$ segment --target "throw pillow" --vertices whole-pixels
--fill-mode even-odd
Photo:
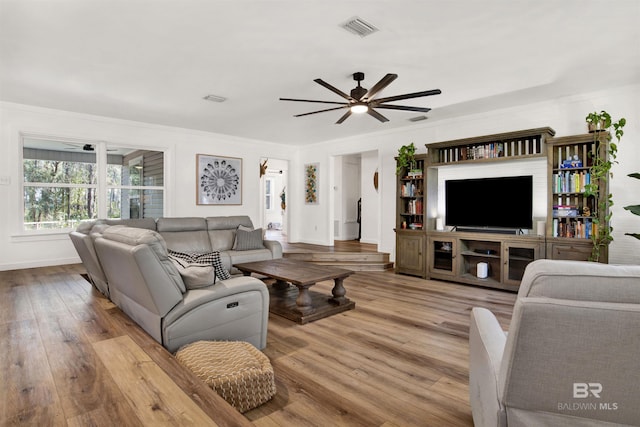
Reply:
[[[230,273],[223,267],[219,252],[217,251],[205,253],[192,253],[175,251],[168,249],[169,255],[186,261],[190,263],[204,264],[213,266],[215,273],[214,284],[216,279],[226,280],[231,278]]]
[[[213,266],[206,264],[190,263],[182,259],[174,257],[170,255],[169,257],[178,270],[187,289],[195,289],[210,286],[215,282],[215,271]]]
[[[238,229],[236,235],[236,250],[241,251],[259,249],[264,249],[262,230],[261,228],[249,231]]]
[[[232,248],[232,250],[237,250],[237,245],[238,239],[237,235],[238,231],[242,230],[243,231],[253,231],[253,228],[244,226],[239,224],[236,230],[236,234]]]

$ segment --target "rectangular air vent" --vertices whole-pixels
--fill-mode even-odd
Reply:
[[[358,17],[353,17],[345,23],[340,26],[345,29],[354,34],[365,37],[379,30],[371,24],[370,24]]]
[[[408,119],[409,121],[414,122],[425,120],[428,118],[428,117],[424,115],[420,115],[420,116],[413,117]]]
[[[202,99],[214,102],[223,102],[227,99],[224,97],[215,95],[209,94],[211,95],[207,95]]]

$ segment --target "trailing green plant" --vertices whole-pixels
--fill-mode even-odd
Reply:
[[[630,206],[625,206],[624,209],[630,211],[632,214],[640,216],[640,205],[628,205]],[[625,233],[625,235],[631,236],[636,238],[640,240],[640,233]],[[630,177],[633,178],[640,179],[640,173],[632,173],[627,175]]]
[[[626,124],[626,118],[621,118],[615,123],[608,112],[603,110],[599,113],[595,112],[589,113],[585,119],[593,135],[594,147],[599,142],[604,145],[605,156],[601,155],[602,151],[591,153],[592,163],[590,172],[591,178],[590,183],[585,186],[585,195],[595,197],[598,202],[592,220],[596,230],[591,236],[593,244],[590,260],[598,262],[602,248],[608,246],[613,240],[611,223],[613,200],[613,195],[609,193],[602,196],[598,195],[601,183],[606,183],[612,175],[611,170],[612,166],[617,163],[617,145],[624,133],[623,128]],[[617,142],[612,142],[611,127],[616,138]]]
[[[405,169],[410,170],[415,164],[415,154],[416,148],[413,142],[411,144],[400,147],[398,151],[396,175],[401,175],[404,168]]]

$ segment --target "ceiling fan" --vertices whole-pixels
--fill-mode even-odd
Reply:
[[[390,121],[374,109],[385,109],[418,112],[429,112],[431,108],[416,107],[386,104],[390,102],[439,94],[442,92],[438,89],[374,99],[375,95],[386,87],[399,76],[396,74],[387,74],[369,90],[361,86],[360,82],[364,80],[364,73],[360,72],[353,73],[353,78],[357,83],[357,87],[351,90],[349,95],[320,79],[315,79],[314,81],[342,97],[347,102],[340,102],[300,99],[286,98],[279,99],[285,101],[307,102],[329,104],[336,104],[341,106],[296,115],[293,117],[300,117],[318,113],[342,109],[349,109],[335,124],[341,124],[354,113],[356,114],[367,113],[381,122],[385,122]]]

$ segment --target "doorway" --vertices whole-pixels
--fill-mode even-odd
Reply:
[[[380,214],[380,200],[374,176],[378,168],[378,151],[370,151],[334,157],[334,164],[334,205],[333,216],[334,240],[357,240],[363,243],[379,244]]]
[[[287,204],[288,164],[288,160],[262,158],[260,161],[261,166],[261,171],[262,217],[262,221],[265,232],[265,237],[270,240],[287,241],[288,229],[288,208]]]

